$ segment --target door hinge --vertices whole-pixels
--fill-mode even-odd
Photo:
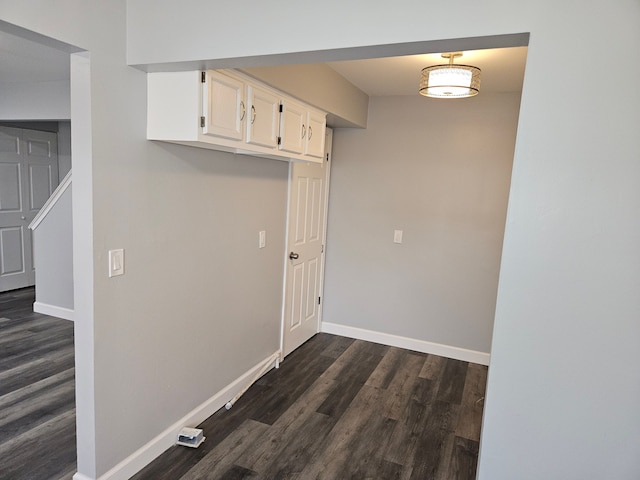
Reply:
[[[318,300],[318,305],[322,304],[321,303],[321,298],[319,295]]]
[[[281,137],[279,137],[281,136],[277,137],[277,145],[281,145]]]
[[[279,112],[282,113],[283,111],[283,106],[282,102],[279,106]]]
[[[202,116],[200,118],[200,124],[201,128],[204,128],[205,126],[205,118],[206,117]]]
[[[326,160],[328,163],[329,159],[329,153],[326,153]]]
[[[324,245],[321,245],[321,253],[324,253]]]
[[[203,71],[201,73],[201,83],[206,83],[206,73],[207,72]]]

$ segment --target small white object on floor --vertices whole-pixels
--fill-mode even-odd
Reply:
[[[206,437],[203,436],[203,430],[201,429],[187,427],[183,427],[178,436],[177,445],[187,446],[188,447],[195,448],[199,447]]]

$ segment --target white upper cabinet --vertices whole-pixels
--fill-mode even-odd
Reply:
[[[315,110],[310,107],[294,101],[288,100],[283,100],[281,108],[280,125],[280,134],[281,138],[279,147],[281,151],[296,154],[301,154],[307,157],[322,158],[324,153],[326,122],[326,117],[324,113]]]
[[[277,148],[278,132],[278,122],[280,101],[279,97],[267,90],[253,84],[247,84],[247,95],[248,115],[246,133],[246,142],[252,144],[273,148]]]
[[[234,71],[153,72],[148,74],[147,131],[148,139],[277,159],[322,162],[326,120],[325,114],[247,76]]]
[[[307,111],[305,107],[298,103],[293,101],[283,101],[281,106],[280,125],[280,143],[279,147],[281,151],[297,154],[303,154],[306,137],[306,125]]]
[[[310,110],[308,113],[307,124],[307,131],[304,154],[306,155],[322,159],[324,155],[325,145],[326,121],[326,116],[322,113]]]
[[[205,91],[203,97],[204,125],[202,134],[238,140],[243,140],[243,127],[246,114],[246,106],[244,97],[245,85],[242,81],[215,71],[202,72],[205,82]]]

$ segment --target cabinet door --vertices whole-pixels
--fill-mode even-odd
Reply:
[[[243,141],[243,126],[246,110],[244,99],[244,82],[215,71],[207,71],[206,76],[206,93],[203,97],[205,104],[203,110],[205,114],[205,120],[202,134]]]
[[[284,100],[282,103],[282,110],[280,120],[280,143],[279,148],[281,151],[298,154],[303,154],[304,152],[307,127],[306,121],[307,117],[307,112],[305,107],[292,101]]]
[[[324,154],[325,139],[326,119],[324,115],[311,111],[308,113],[308,120],[307,133],[305,147],[305,155],[320,158],[322,158]]]
[[[280,102],[278,97],[269,91],[250,84],[247,87],[248,111],[246,142],[248,143],[267,147],[276,148],[277,144],[277,133],[279,109]]]

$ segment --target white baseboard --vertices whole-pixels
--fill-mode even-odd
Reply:
[[[489,365],[490,357],[489,353],[482,352],[456,347],[380,332],[327,322],[322,322],[321,327],[322,332],[343,336],[411,350],[484,365]]]
[[[56,306],[36,301],[33,305],[34,312],[56,317],[64,319],[74,321],[74,310],[63,307]]]
[[[250,382],[256,374],[265,365],[266,361],[279,355],[279,351],[267,357],[231,383],[187,414],[128,457],[99,477],[98,480],[127,480],[133,476],[170,447],[176,444],[177,435],[184,426],[195,426],[201,423],[221,408]],[[72,480],[93,480],[77,472]]]

